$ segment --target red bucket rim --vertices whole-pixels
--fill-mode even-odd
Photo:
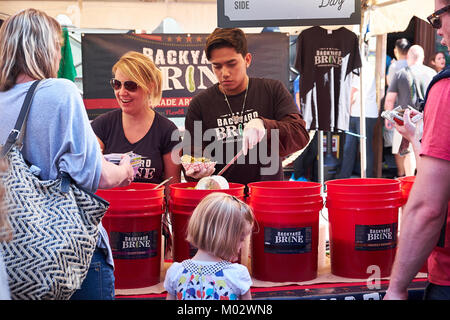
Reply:
[[[306,198],[306,199],[314,197],[318,198],[319,197],[323,198],[324,197],[320,194],[307,194],[305,195],[283,195],[282,198],[284,199],[301,199]],[[258,194],[253,194],[249,193],[249,198],[266,198],[273,199],[271,198],[277,199],[281,198],[279,195],[271,196],[273,195],[268,195],[262,194],[264,195]]]
[[[406,182],[407,183],[413,183],[415,180],[416,176],[407,176],[403,177],[400,177],[396,179],[399,180],[402,184]]]
[[[253,182],[248,184],[249,189],[253,188],[256,189],[282,190],[286,190],[299,189],[312,189],[316,188],[320,189],[321,185],[321,184],[316,182],[302,181],[262,181],[258,182]],[[286,185],[286,187],[276,186],[274,185]],[[272,184],[272,186],[267,186],[267,184]],[[287,186],[289,185],[293,185],[291,187]]]
[[[394,198],[380,199],[358,199],[352,200],[344,199],[342,200],[334,198],[327,199],[327,202],[325,203],[331,203],[329,202],[336,203],[334,202],[345,203],[353,204],[356,203],[379,203],[392,202],[396,202],[402,199],[401,193],[399,196]]]
[[[125,192],[138,191],[152,191],[159,192],[163,190],[164,190],[165,186],[163,185],[156,189],[154,189],[157,185],[158,184],[150,183],[146,183],[132,182],[130,185],[122,187],[117,187],[109,189],[98,189],[97,192],[122,192],[127,191]]]
[[[365,187],[385,185],[395,185],[400,184],[400,181],[396,180],[397,179],[377,178],[350,178],[348,179],[338,179],[326,181],[325,184],[328,186],[336,186],[361,187]],[[367,182],[365,183],[354,183],[356,182]],[[374,183],[369,183],[372,182]]]
[[[213,191],[235,190],[239,190],[242,189],[242,191],[245,187],[246,186],[242,184],[229,182],[229,186],[231,186],[227,189],[208,190],[188,189],[188,187],[195,187],[197,183],[198,182],[183,182],[181,183],[176,183],[169,185],[169,189],[172,190],[190,190],[187,192],[191,192],[191,191],[195,192],[208,191],[208,192]]]
[[[257,201],[252,201],[250,198],[248,202],[251,206],[252,202],[253,204],[262,205],[281,206],[295,206],[299,205],[302,206],[309,205],[321,204],[325,203],[321,200],[305,202],[293,203],[269,203]]]
[[[355,193],[357,192],[337,192],[331,191],[333,192],[327,192],[326,197],[327,198],[334,198],[337,196],[349,196],[362,197],[370,195],[377,196],[388,196],[392,194],[401,194],[401,189],[397,189],[399,190],[394,190],[378,192],[367,191],[363,192]]]

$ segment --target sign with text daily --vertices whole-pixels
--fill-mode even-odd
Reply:
[[[351,25],[360,23],[361,0],[254,0],[217,0],[218,22],[219,27],[269,27],[292,26],[336,25]]]
[[[204,50],[206,39],[209,34],[82,34],[83,83],[83,98],[90,120],[103,113],[119,107],[109,82],[112,76],[112,67],[122,55],[128,51],[136,51],[142,53],[150,58],[162,72],[162,98],[158,106],[154,106],[156,111],[167,117],[184,117],[191,99],[202,90],[215,84],[217,80],[213,72],[211,64],[207,59]],[[251,77],[264,77],[280,80],[289,88],[289,38],[287,33],[273,33],[247,34],[249,52],[254,56],[248,73]]]

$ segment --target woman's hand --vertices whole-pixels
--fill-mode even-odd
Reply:
[[[128,155],[123,155],[119,164],[117,165],[113,163],[108,161],[102,155],[102,170],[98,188],[101,189],[108,189],[116,187],[126,186],[130,184],[134,177],[134,171],[131,165],[130,158]]]
[[[125,154],[124,154],[121,159],[119,166],[120,167],[125,171],[125,177],[126,177],[121,183],[119,186],[128,186],[133,181],[135,174],[132,166],[131,165],[131,160],[129,156]]]

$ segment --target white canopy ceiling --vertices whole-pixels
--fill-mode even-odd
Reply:
[[[426,21],[426,17],[434,12],[434,1],[430,0],[373,0],[368,1],[369,5],[367,11],[370,24],[370,32],[375,35],[401,31],[406,29],[412,17],[416,16],[421,19]]]
[[[81,28],[110,29],[138,29],[150,32],[156,28],[165,18],[173,18],[179,25],[183,32],[190,33],[209,33],[217,26],[217,2],[213,0],[170,0],[122,1],[118,0],[102,1],[60,1],[56,0],[48,1],[19,1],[1,1],[0,14],[12,14],[24,8],[33,7],[43,10],[55,17],[62,14],[67,15],[75,27]],[[362,0],[363,5],[366,9],[366,18],[370,24],[370,32],[375,35],[406,30],[410,20],[414,16],[424,19],[434,11],[434,1],[430,0]],[[282,27],[281,31],[296,34],[307,27]],[[259,32],[262,28],[248,28],[250,32]]]

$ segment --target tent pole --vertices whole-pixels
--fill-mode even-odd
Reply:
[[[321,194],[325,193],[324,192],[324,165],[323,146],[323,130],[319,130],[315,133],[318,134],[318,181],[321,185]],[[328,140],[327,143],[331,143]]]
[[[375,66],[376,86],[376,101],[378,108],[378,115],[380,115],[380,109],[383,110],[382,101],[385,94],[386,59],[387,33],[382,35],[377,35],[376,42],[376,62]],[[375,177],[382,177],[382,172],[383,150],[384,142],[383,133],[384,122],[380,116],[379,116],[374,134],[374,173]]]
[[[360,74],[360,87],[359,91],[360,95],[360,145],[360,158],[361,178],[366,178],[366,145],[367,141],[366,132],[366,127],[365,114],[366,116],[365,107],[365,98],[366,94],[364,89],[363,72],[363,67],[361,67]],[[362,65],[365,65],[365,60],[363,44],[364,33],[363,32],[365,20],[364,18],[365,12],[365,6],[363,5],[361,9],[360,35],[359,40],[359,45],[361,57]]]

